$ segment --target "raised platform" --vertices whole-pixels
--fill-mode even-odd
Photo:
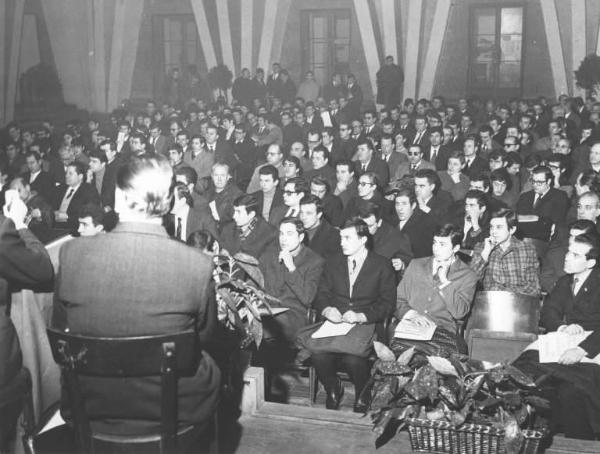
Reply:
[[[326,454],[330,453],[359,454],[367,453],[388,454],[400,454],[412,452],[407,432],[401,432],[386,444],[376,450],[375,436],[371,429],[370,420],[358,414],[343,410],[337,411],[327,410],[318,402],[313,406],[309,406],[303,401],[286,404],[266,402],[264,398],[264,377],[263,370],[259,368],[249,368],[244,377],[245,384],[242,402],[242,416],[239,421],[242,433],[236,452],[247,454],[278,454],[282,453],[301,454]],[[567,439],[556,436],[545,454],[600,454],[600,442]]]

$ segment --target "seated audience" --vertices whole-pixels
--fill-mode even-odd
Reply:
[[[336,172],[336,183],[333,194],[339,197],[342,202],[344,209],[345,210],[350,200],[358,195],[357,183],[354,178],[354,164],[349,160],[340,160],[335,164]]]
[[[106,229],[104,223],[105,214],[100,204],[88,203],[83,205],[80,211],[78,219],[79,226],[77,231],[79,235],[83,237],[90,236],[94,236],[101,233],[104,233]]]
[[[464,215],[457,224],[462,227],[463,237],[461,244],[461,248],[472,252],[476,244],[482,241],[489,236],[489,213],[486,194],[481,191],[475,190],[469,190],[466,195],[464,201]]]
[[[359,207],[359,216],[368,227],[370,235],[372,236],[372,248],[373,252],[390,260],[393,267],[399,280],[413,256],[410,240],[408,235],[382,219],[381,214],[380,207],[371,202],[367,202]]]
[[[400,231],[409,236],[413,257],[418,258],[431,256],[432,252],[431,246],[433,237],[433,233],[437,227],[436,221],[428,214],[424,212],[418,207],[416,195],[414,189],[410,188],[401,188],[394,191],[394,206],[398,221],[398,227]]]
[[[236,185],[232,178],[229,166],[223,163],[215,163],[213,167],[211,175],[212,185],[205,193],[208,200],[211,212],[214,219],[221,227],[232,220],[233,212],[233,202],[242,192]]]
[[[455,150],[448,154],[446,170],[438,171],[438,175],[441,182],[441,186],[440,189],[449,193],[455,201],[463,200],[469,188],[470,181],[468,177],[462,173],[462,169],[465,163],[464,156],[461,151]]]
[[[328,181],[318,176],[314,176],[310,181],[310,193],[322,199],[323,211],[323,215],[326,220],[335,227],[340,227],[343,223],[343,205],[340,198],[331,193],[331,187]]]
[[[370,251],[367,246],[370,236],[367,225],[361,220],[350,220],[343,225],[340,233],[343,255],[332,257],[327,261],[320,281],[314,306],[324,318],[334,323],[344,322],[370,326],[375,333],[375,323],[381,323],[391,314],[396,296],[395,282],[391,265],[389,260]],[[356,398],[354,406],[354,411],[361,412],[367,411],[368,390],[362,391],[370,378],[370,361],[365,357],[347,353],[319,352],[312,352],[311,359],[319,379],[324,386],[327,394],[326,405],[327,409],[338,409],[343,395],[343,387],[336,373],[340,369],[348,372],[354,385]],[[353,337],[352,329],[346,336]],[[368,349],[369,345],[361,346]]]
[[[544,375],[551,375],[555,381],[557,388],[551,400],[552,418],[551,427],[553,431],[562,433],[569,438],[594,440],[600,432],[600,392],[598,385],[600,378],[600,370],[597,364],[588,362],[600,353],[600,318],[597,309],[597,302],[600,291],[600,273],[598,269],[600,242],[596,234],[585,234],[574,237],[570,242],[564,261],[564,270],[566,274],[560,278],[542,306],[540,324],[550,332],[560,332],[576,336],[586,331],[592,332],[576,346],[565,351],[556,363],[539,364],[539,354],[537,350],[525,351],[514,363],[517,367],[537,379]]]
[[[339,230],[333,227],[324,217],[322,200],[318,197],[312,194],[306,196],[301,199],[299,217],[303,224],[305,229],[305,235],[308,246],[315,252],[326,259],[334,255],[341,254]]]
[[[381,217],[389,222],[394,222],[393,206],[391,202],[383,197],[380,191],[381,189],[380,182],[377,176],[374,172],[367,172],[359,176],[357,188],[358,195],[349,200],[344,212],[344,219],[347,220],[357,216],[361,205],[367,202],[375,203],[381,208]]]
[[[531,181],[533,185],[533,190],[524,193],[519,197],[516,210],[518,214],[519,224],[519,231],[522,236],[547,241],[550,239],[550,231],[552,224],[559,225],[563,223],[569,206],[569,201],[566,193],[553,187],[554,181],[551,169],[544,166],[534,168],[531,177]]]
[[[241,195],[233,201],[233,221],[225,225],[222,229],[220,237],[220,243],[223,249],[227,250],[232,255],[241,252],[248,254],[258,259],[267,247],[277,236],[276,229],[262,218],[258,212],[258,204],[255,197],[250,195]]]
[[[356,153],[355,170],[356,175],[359,177],[368,172],[377,175],[377,178],[381,187],[386,187],[390,179],[389,169],[386,163],[375,156],[373,143],[369,140],[362,140],[357,143]]]
[[[457,322],[466,317],[470,310],[478,279],[476,274],[464,263],[456,255],[460,247],[462,232],[451,224],[445,224],[434,232],[432,247],[433,256],[415,259],[410,262],[397,289],[396,317],[402,320],[410,320],[419,326],[436,327],[434,342],[442,335],[452,340],[454,352],[467,353],[467,346],[462,336],[457,331]]]
[[[514,182],[507,170],[503,167],[491,171],[489,178],[491,186],[491,198],[498,202],[503,206],[513,209],[515,208],[519,198],[519,194],[513,184]]]
[[[23,175],[24,181],[30,185],[32,191],[34,191],[45,200],[48,204],[52,204],[54,200],[55,183],[49,173],[43,169],[43,160],[39,153],[35,151],[29,151],[25,154],[25,158],[28,171]]]
[[[265,221],[270,222],[272,213],[274,213],[274,209],[284,205],[283,192],[279,187],[279,174],[277,170],[274,166],[268,164],[259,168],[260,191],[255,192],[253,195],[257,201],[260,214]]]
[[[216,237],[217,233],[217,224],[206,208],[200,207],[196,210],[195,203],[192,193],[186,184],[181,182],[177,182],[174,187],[173,194],[173,204],[171,210],[164,220],[165,228],[171,237],[186,243],[189,234],[198,230],[204,230],[209,232]]]
[[[411,144],[408,149],[408,156],[407,161],[398,166],[396,172],[392,177],[392,181],[400,180],[407,176],[413,177],[418,170],[427,169],[435,170],[435,165],[424,159],[424,155],[422,147],[417,144]]]
[[[336,173],[334,168],[329,165],[329,153],[326,148],[321,145],[313,150],[311,155],[312,169],[306,171],[304,176],[306,180],[310,182],[313,178],[318,177],[328,182],[331,187],[336,184]]]
[[[47,243],[53,236],[51,230],[53,229],[55,217],[54,211],[44,198],[39,195],[36,191],[32,190],[30,184],[26,182],[23,177],[15,177],[10,184],[10,189],[16,190],[21,200],[26,204],[29,218],[28,227],[42,242]]]
[[[535,247],[518,239],[514,235],[517,228],[517,217],[514,211],[507,209],[502,209],[490,214],[490,236],[475,246],[470,266],[478,275],[482,282],[482,287],[484,291],[499,290],[538,296],[540,292],[539,277],[539,265]]]
[[[267,148],[266,157],[266,163],[260,165],[255,168],[247,188],[246,193],[251,194],[257,192],[260,188],[259,170],[263,166],[268,164],[274,166],[278,170],[280,179],[284,177],[283,157],[283,152],[280,146],[276,144],[272,144]]]
[[[78,222],[78,214],[82,206],[86,203],[100,203],[100,198],[96,190],[93,186],[86,182],[87,166],[75,161],[67,166],[65,177],[66,183],[59,188],[57,194],[54,205],[55,211],[55,220],[57,227],[75,231],[77,230]]]
[[[449,219],[449,211],[454,201],[448,192],[441,190],[441,182],[437,173],[431,169],[422,169],[415,172],[414,179],[415,193],[420,210],[428,214],[440,225],[444,224]]]
[[[278,206],[271,215],[270,219],[270,223],[275,226],[279,224],[283,218],[290,217],[298,217],[300,209],[300,201],[302,198],[310,193],[308,183],[302,178],[295,178],[286,181],[283,190],[283,205]]]
[[[115,208],[121,220],[114,231],[106,234],[79,238],[64,244],[60,252],[60,267],[55,294],[53,327],[95,337],[118,337],[169,333],[195,329],[201,345],[207,341],[216,322],[215,300],[210,291],[212,265],[210,260],[192,248],[169,239],[159,220],[169,211],[173,171],[163,156],[133,157],[118,171]],[[160,428],[160,377],[112,378],[80,377],[88,416],[93,429],[116,435],[145,434]],[[220,372],[213,360],[206,352],[202,352],[194,376],[178,379],[178,423],[203,425],[213,417],[218,401]],[[63,399],[63,418],[71,419],[68,403]],[[134,275],[136,279],[123,279],[124,275]],[[194,285],[181,285],[182,281]]]

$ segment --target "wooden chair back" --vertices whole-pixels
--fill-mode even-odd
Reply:
[[[78,452],[87,453],[94,453],[94,442],[89,420],[85,412],[84,399],[79,384],[78,376],[117,377],[161,376],[161,430],[160,437],[156,437],[156,444],[159,444],[161,453],[175,453],[177,449],[177,381],[179,377],[193,375],[197,367],[199,355],[199,347],[196,333],[192,331],[171,334],[115,338],[99,338],[67,333],[52,329],[47,330],[54,359],[61,368],[71,408]],[[134,438],[121,437],[112,441],[116,445],[140,442]],[[107,438],[103,436],[103,444],[107,444]]]

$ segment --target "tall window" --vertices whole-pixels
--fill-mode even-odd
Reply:
[[[519,96],[521,91],[523,23],[524,9],[521,5],[512,7],[474,7],[471,12],[471,45],[469,75],[469,91],[474,94],[480,94],[486,96],[502,97]]]
[[[303,55],[303,71],[312,70],[318,83],[322,85],[326,84],[334,72],[346,73],[349,67],[350,45],[350,10],[320,10],[316,11],[304,11],[303,16],[303,31],[302,35]]]

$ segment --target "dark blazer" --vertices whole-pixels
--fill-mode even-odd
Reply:
[[[549,331],[556,331],[559,326],[565,324],[578,324],[586,331],[593,331],[593,333],[578,345],[587,352],[587,356],[592,358],[600,352],[600,304],[598,304],[598,296],[600,292],[600,269],[594,268],[577,293],[574,297],[571,290],[574,275],[566,275],[560,278],[544,303],[541,312],[540,325],[544,327]]]
[[[379,192],[375,192],[374,196],[368,201],[378,205],[381,211],[381,216],[383,220],[393,224],[396,216],[395,212],[394,203],[384,198]],[[367,203],[357,195],[348,202],[344,211],[344,220],[348,220],[358,215],[361,204]]]
[[[232,150],[234,158],[238,162],[235,175],[235,181],[242,191],[245,191],[250,180],[255,167],[256,167],[258,159],[257,149],[253,141],[247,136],[245,140],[238,143],[232,142]]]
[[[100,203],[100,197],[95,187],[88,183],[82,183],[72,196],[69,204],[67,210],[68,219],[65,226],[70,229],[77,230],[78,226],[78,218],[82,207],[87,203]],[[57,209],[60,207],[62,200],[69,188],[66,184],[58,189],[58,190],[54,208]]]
[[[323,206],[323,216],[329,223],[335,227],[339,227],[343,224],[344,220],[343,211],[343,205],[341,199],[337,196],[329,193],[324,196],[322,200]]]
[[[537,222],[525,223],[519,223],[519,230],[524,237],[536,238],[545,241],[549,241],[551,224],[561,225],[564,221],[569,207],[569,199],[565,192],[555,188],[551,188],[538,202],[535,208],[533,206],[535,195],[533,190],[523,193],[518,199],[516,207],[517,214],[522,215],[536,215],[540,218]]]
[[[200,230],[206,231],[212,234],[214,238],[218,238],[217,222],[213,218],[210,209],[207,204],[196,207],[196,204],[189,211],[186,222],[186,234],[188,238],[194,232]],[[168,214],[165,218],[165,227],[170,236],[174,237],[176,233],[175,216],[174,214]],[[184,243],[187,239],[183,239]]]
[[[259,266],[265,278],[265,290],[268,294],[277,298],[281,301],[281,306],[291,310],[276,316],[263,318],[263,325],[267,332],[276,338],[294,341],[297,331],[308,323],[307,314],[307,309],[312,306],[322,272],[324,262],[323,258],[306,246],[302,246],[294,260],[295,270],[290,273],[285,265],[279,261],[280,246],[274,241],[259,258]]]
[[[263,220],[261,216],[257,214],[257,224],[253,231],[244,239],[240,239],[239,233],[234,222],[227,223],[222,229],[220,237],[220,246],[225,249],[232,255],[241,252],[248,254],[258,259],[270,243],[276,240],[278,233],[277,229]]]
[[[222,226],[229,222],[233,219],[233,201],[239,196],[243,194],[239,188],[230,180],[226,187],[219,193],[217,193],[212,185],[207,191],[205,195],[209,202],[209,203],[214,201],[219,217],[219,225]]]
[[[403,164],[407,162],[407,156],[402,153],[397,152],[393,150],[387,161],[386,161],[381,152],[377,152],[377,157],[387,164],[389,171],[390,179],[396,174],[398,168]]]
[[[344,209],[345,210],[350,200],[358,196],[357,181],[353,180],[347,187],[344,191],[336,195],[338,196],[342,202]]]
[[[433,217],[437,224],[442,225],[449,221],[450,215],[450,210],[454,202],[452,195],[448,191],[440,190],[428,201],[427,205],[431,210],[428,214]]]
[[[31,189],[37,192],[44,200],[50,204],[52,204],[55,199],[56,184],[50,173],[43,171],[41,171],[36,178],[30,185]],[[30,172],[28,172],[23,175],[23,177],[26,183],[28,183],[30,176]]]
[[[326,165],[319,169],[311,169],[305,172],[303,176],[306,181],[310,184],[311,179],[316,176],[318,176],[326,180],[329,184],[330,188],[334,188],[337,182],[336,177],[336,172],[334,168],[329,165]]]
[[[483,172],[489,171],[489,163],[484,159],[477,155],[469,167],[465,166],[461,172],[471,179],[474,177],[479,175]]]
[[[335,139],[333,146],[332,151],[329,158],[330,163],[333,167],[339,160],[352,160],[353,157],[356,151],[357,142],[351,138],[347,140]]]
[[[385,162],[373,155],[366,168],[366,172],[373,172],[378,176],[379,182],[380,187],[385,188],[390,180],[390,174],[388,165]],[[355,161],[355,177],[357,180],[363,174],[362,167],[360,161]]]
[[[111,232],[93,237],[79,238],[63,245],[60,251],[60,268],[55,295],[53,326],[60,329],[69,328],[71,332],[94,336],[128,336],[170,333],[193,329],[197,331],[201,346],[208,340],[216,323],[216,303],[211,288],[212,265],[210,259],[198,250],[170,239],[162,226],[143,223],[121,223]],[[86,401],[86,411],[94,427],[104,432],[121,434],[146,433],[160,426],[160,377],[126,378],[90,378],[79,378]],[[217,404],[220,376],[218,367],[207,353],[202,353],[195,376],[180,379],[178,386],[178,414],[180,423],[203,423],[213,416]],[[135,276],[124,280],[123,276]]]
[[[378,254],[389,259],[400,258],[406,265],[411,261],[413,254],[409,237],[406,233],[402,232],[396,227],[384,221],[373,237],[373,251]]]
[[[283,198],[283,193],[282,189],[278,186],[275,191],[273,199],[269,212],[269,217],[267,220],[269,223],[271,220],[271,215],[273,212],[274,208],[284,205]],[[256,199],[258,204],[257,213],[258,216],[262,216],[264,200],[264,194],[262,190],[257,191],[252,194]]]
[[[331,226],[327,221],[322,219],[313,236],[312,239],[308,239],[308,246],[315,252],[326,259],[332,256],[337,255],[342,253],[341,247],[339,230]]]
[[[343,255],[334,256],[327,260],[319,285],[318,291],[314,306],[319,313],[328,306],[336,307],[342,315],[349,310],[365,314],[368,323],[382,322],[394,311],[396,296],[396,289],[394,272],[389,260],[369,251],[362,267],[359,272],[353,287],[352,295],[350,297],[350,286],[347,257]]]
[[[119,161],[115,160],[114,161],[106,165],[101,187],[100,196],[101,202],[103,207],[109,207],[114,209],[115,195],[116,181],[117,173],[120,167]]]
[[[438,225],[433,217],[422,211],[417,207],[400,232],[406,233],[410,239],[413,255],[416,258],[426,257],[432,255],[432,248],[433,234]]]

